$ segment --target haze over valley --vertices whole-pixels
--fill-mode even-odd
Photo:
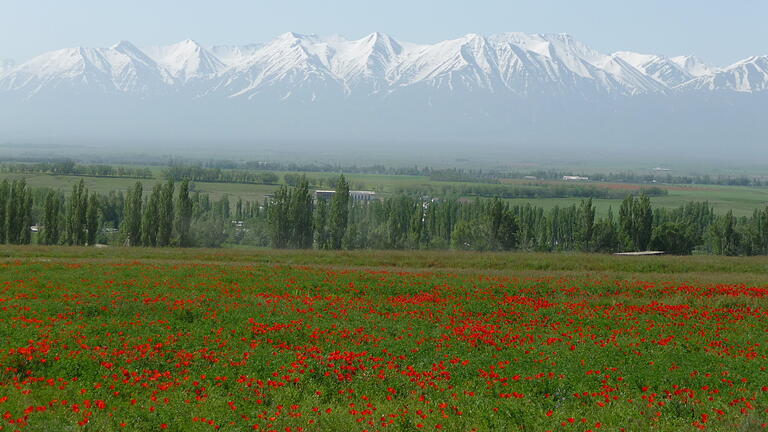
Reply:
[[[591,157],[645,156],[656,160],[685,158],[755,162],[762,159],[767,128],[763,117],[768,105],[768,56],[753,56],[727,66],[710,65],[694,56],[669,57],[631,52],[600,53],[570,35],[509,33],[486,36],[474,34],[429,45],[409,43],[378,32],[356,40],[286,33],[266,43],[237,46],[203,46],[190,39],[172,45],[140,48],[125,40],[107,48],[78,47],[48,52],[23,62],[0,61],[0,141],[11,145],[48,144],[62,145],[83,144],[110,148],[129,143],[137,149],[151,149],[161,142],[164,148],[208,151],[215,142],[215,148],[234,152],[270,150],[339,154],[357,150],[371,154],[401,154],[406,151],[423,155],[470,154],[482,148],[492,155]]]

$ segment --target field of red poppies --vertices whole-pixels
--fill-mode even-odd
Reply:
[[[695,283],[681,280],[642,280],[631,275],[620,278],[587,275],[540,277],[485,276],[470,272],[426,273],[267,265],[142,263],[25,260],[0,264],[0,429],[11,431],[343,431],[408,430],[483,431],[670,431],[693,430],[734,431],[766,430],[768,419],[768,285]]]

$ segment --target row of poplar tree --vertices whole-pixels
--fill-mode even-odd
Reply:
[[[598,219],[591,199],[584,199],[577,205],[548,209],[531,205],[511,205],[499,199],[428,198],[401,194],[370,202],[351,200],[347,180],[341,175],[336,182],[335,193],[328,199],[317,199],[306,178],[301,178],[296,187],[281,186],[272,197],[261,202],[237,200],[232,204],[226,195],[215,201],[195,190],[189,181],[159,183],[147,192],[139,181],[126,192],[116,191],[105,194],[89,192],[82,181],[75,184],[69,193],[43,189],[32,189],[22,180],[0,182],[0,243],[24,244],[32,242],[31,226],[38,225],[37,241],[42,244],[89,245],[100,243],[157,247],[219,246],[228,243],[279,248],[358,249],[447,249],[565,251],[574,250],[601,252],[660,250],[677,254],[698,252],[728,255],[768,254],[768,209],[757,210],[750,217],[735,217],[731,212],[717,216],[708,202],[688,203],[676,209],[653,208],[647,195],[627,196],[616,211]]]
[[[580,204],[546,210],[529,204],[511,205],[497,198],[488,200],[435,199],[402,195],[371,202],[349,200],[349,184],[342,175],[330,200],[313,200],[307,180],[303,178],[295,188],[283,187],[276,193],[267,212],[260,216],[266,218],[270,246],[277,248],[362,249],[444,249],[565,251],[572,250],[602,252],[659,250],[675,254],[689,254],[695,251],[725,255],[747,255],[768,254],[768,209],[756,210],[751,217],[735,217],[732,212],[717,216],[708,202],[690,202],[676,209],[652,208],[649,197],[643,194],[637,196],[627,195],[615,214],[612,208],[605,217],[598,218],[591,198],[581,200]]]
[[[182,181],[176,195],[174,181],[156,185],[148,195],[144,196],[142,182],[137,182],[125,195],[112,193],[107,197],[88,191],[83,180],[75,184],[67,197],[56,191],[33,191],[22,179],[11,182],[4,180],[0,186],[0,243],[27,244],[32,241],[32,226],[38,227],[38,243],[50,245],[95,245],[103,233],[106,220],[111,226],[120,227],[118,240],[126,245],[141,246],[174,246],[185,247],[192,246],[191,225],[193,214],[193,200],[190,196],[189,181]],[[35,194],[43,203],[35,218],[33,208]],[[198,194],[196,198],[199,204],[202,200]]]

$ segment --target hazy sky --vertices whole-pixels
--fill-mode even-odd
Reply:
[[[695,54],[716,65],[725,65],[749,56],[768,54],[768,26],[764,25],[768,12],[768,0],[647,0],[632,2],[620,0],[387,0],[380,1],[352,0],[206,0],[135,0],[118,2],[109,0],[0,0],[0,57],[22,61],[48,50],[78,46],[109,46],[120,40],[129,40],[140,46],[171,43],[190,38],[204,44],[240,44],[267,41],[284,32],[335,34],[356,38],[379,30],[402,40],[421,43],[429,43],[470,33],[490,34],[508,31],[568,33],[603,52],[622,50],[658,53],[668,55]]]

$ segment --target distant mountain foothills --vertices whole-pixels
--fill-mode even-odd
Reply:
[[[755,107],[768,108],[768,56],[751,57],[726,67],[714,67],[692,56],[671,57],[625,52],[603,54],[566,34],[505,33],[487,37],[474,34],[429,45],[402,42],[378,32],[357,40],[287,33],[268,43],[242,46],[203,46],[190,39],[170,46],[139,48],[125,41],[108,48],[71,48],[49,52],[17,65],[4,61],[0,66],[0,115],[6,110],[13,120],[3,125],[11,136],[23,136],[25,130],[72,131],[96,136],[109,130],[108,125],[133,124],[123,132],[139,134],[138,129],[150,134],[172,125],[176,132],[164,131],[165,138],[208,135],[228,138],[279,137],[333,139],[355,139],[374,134],[381,139],[398,138],[437,139],[509,141],[512,131],[516,141],[560,141],[567,137],[581,143],[595,138],[589,130],[599,125],[611,129],[610,136],[620,140],[624,134],[646,135],[650,127],[670,141],[684,137],[703,140],[731,138],[748,144],[760,133],[754,129]],[[707,130],[712,120],[722,120],[727,130],[717,129],[723,137],[713,137]],[[549,130],[553,123],[561,124],[561,136]]]

